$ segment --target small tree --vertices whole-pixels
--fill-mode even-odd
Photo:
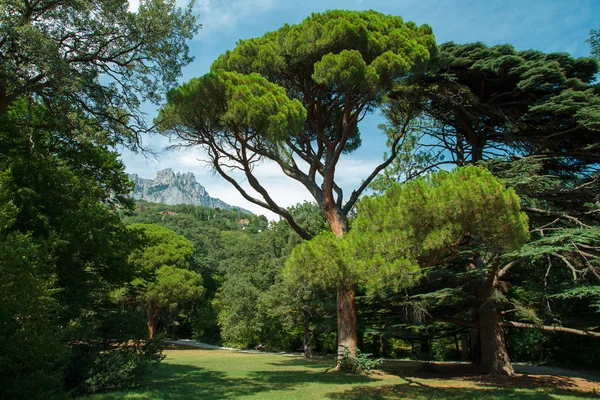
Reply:
[[[190,260],[194,252],[194,247],[188,240],[168,229],[156,225],[138,224],[129,225],[131,231],[142,235],[147,241],[148,245],[141,250],[137,250],[132,253],[129,260],[137,269],[136,278],[126,287],[126,295],[132,297],[146,307],[148,333],[151,340],[155,334],[157,322],[162,312],[166,311],[177,316],[177,310],[179,306],[201,299],[204,292],[202,276],[191,269]]]

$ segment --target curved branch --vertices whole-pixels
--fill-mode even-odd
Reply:
[[[392,144],[392,150],[389,157],[384,162],[374,169],[370,175],[365,179],[359,188],[353,191],[349,199],[343,207],[342,210],[343,214],[347,215],[362,193],[368,186],[375,177],[384,169],[391,164],[396,157],[398,153],[398,145],[400,141],[404,134],[403,134],[396,138]]]

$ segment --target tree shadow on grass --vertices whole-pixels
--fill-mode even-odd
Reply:
[[[327,373],[323,371],[256,371],[243,378],[232,378],[224,372],[211,370],[183,364],[162,364],[152,376],[152,383],[147,388],[128,394],[122,393],[106,394],[101,397],[102,400],[113,400],[126,398],[137,399],[142,398],[182,400],[187,399],[218,399],[235,398],[273,391],[292,389],[309,383],[334,384],[344,384],[353,385],[367,382],[371,378],[337,373]]]
[[[308,359],[299,357],[297,358],[288,358],[284,360],[267,364],[279,367],[300,367],[325,371],[326,370],[335,367],[335,361],[332,357],[326,358],[314,358]]]
[[[510,399],[533,400],[556,400],[555,394],[576,396],[583,399],[598,399],[597,395],[593,393],[570,392],[556,389],[550,389],[546,391],[525,391],[520,387],[508,388],[484,387],[468,387],[464,388],[458,387],[433,387],[420,382],[405,378],[407,383],[377,387],[367,386],[361,386],[353,387],[345,391],[328,395],[330,399],[338,400],[342,399],[351,400],[367,399],[372,400],[395,399],[404,399],[425,400],[434,399],[467,400],[479,399],[494,400]]]
[[[274,386],[280,389],[287,389],[309,383],[340,385],[346,385],[363,384],[377,380],[369,376],[365,376],[352,374],[338,373],[340,372],[330,373],[323,371],[258,371],[250,373],[249,379],[254,382],[260,382],[264,383],[268,386]]]

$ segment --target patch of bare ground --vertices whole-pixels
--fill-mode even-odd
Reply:
[[[463,388],[484,389],[488,388],[509,389],[543,389],[549,392],[579,394],[596,394],[600,396],[600,383],[577,377],[524,374],[517,373],[514,377],[484,375],[479,372],[477,366],[469,364],[436,362],[426,363],[411,361],[391,361],[384,364],[380,369],[386,374],[394,375],[403,378],[412,385],[439,388],[458,389]]]

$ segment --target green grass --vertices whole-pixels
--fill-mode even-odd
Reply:
[[[100,400],[126,399],[130,400],[155,399],[228,399],[232,398],[261,399],[452,399],[460,400],[481,399],[528,399],[535,400],[600,398],[588,389],[587,393],[563,378],[520,377],[515,379],[491,379],[467,372],[459,375],[455,369],[435,373],[421,371],[412,364],[387,364],[386,371],[369,377],[326,372],[332,365],[332,360],[306,360],[300,357],[265,354],[249,354],[224,351],[191,349],[187,350],[170,350],[166,352],[167,357],[159,368],[150,376],[146,385],[134,391],[111,393],[91,396],[87,399]]]

